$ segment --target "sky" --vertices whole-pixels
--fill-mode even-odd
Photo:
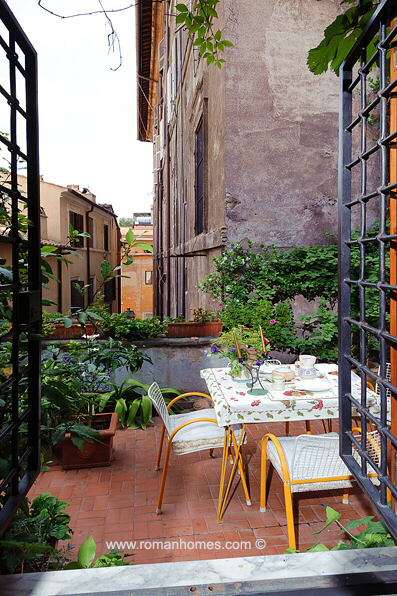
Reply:
[[[98,203],[110,203],[119,217],[131,217],[133,213],[151,209],[153,187],[152,144],[137,141],[136,63],[135,46],[135,7],[110,15],[121,43],[122,65],[117,71],[111,71],[119,65],[119,51],[108,53],[108,36],[110,29],[103,14],[64,19],[51,15],[38,6],[38,0],[6,0],[38,54],[39,88],[40,171],[45,181],[63,186],[74,184],[88,188],[95,195]],[[42,0],[42,5],[59,14],[67,15],[100,9],[99,0]],[[104,8],[117,8],[131,4],[135,0],[104,0]]]

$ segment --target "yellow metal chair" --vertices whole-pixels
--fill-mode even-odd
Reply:
[[[160,470],[162,447],[166,430],[168,435],[168,440],[156,513],[160,515],[171,449],[176,454],[180,455],[210,449],[210,457],[214,448],[220,447],[227,450],[232,440],[234,444],[235,450],[237,450],[237,440],[240,444],[246,440],[242,425],[232,425],[233,434],[218,426],[214,409],[208,409],[180,414],[169,415],[169,410],[176,401],[188,396],[199,396],[206,397],[212,401],[211,396],[197,392],[190,392],[176,397],[167,406],[157,383],[153,383],[148,390],[148,396],[162,420],[163,425],[155,470]],[[237,462],[247,502],[251,504],[249,494],[243,471],[242,458],[240,452]]]
[[[317,490],[344,489],[343,502],[348,503],[348,489],[353,485],[354,479],[339,455],[339,437],[337,433],[330,433],[318,435],[301,435],[297,437],[284,437],[278,438],[271,434],[267,434],[263,437],[261,452],[261,487],[260,512],[266,511],[266,462],[268,458],[283,482],[289,543],[290,548],[296,549],[296,544],[292,500],[292,493]],[[367,433],[367,445],[372,447],[377,444],[377,433]],[[369,473],[374,484],[379,484],[375,473]],[[379,450],[375,449],[375,454],[379,454]]]

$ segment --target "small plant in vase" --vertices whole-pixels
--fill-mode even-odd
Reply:
[[[212,344],[209,355],[217,354],[219,357],[228,359],[230,363],[230,375],[237,380],[247,380],[251,378],[250,368],[254,365],[259,365],[263,364],[269,353],[271,348],[270,343],[263,335],[260,328],[257,330],[241,325],[227,332],[223,332],[218,340]]]

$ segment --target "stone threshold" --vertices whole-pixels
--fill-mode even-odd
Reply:
[[[55,596],[111,595],[118,596],[151,595],[178,596],[184,594],[199,596],[206,594],[266,594],[273,593],[294,595],[306,592],[330,594],[390,594],[390,588],[397,587],[397,546],[375,549],[334,551],[285,555],[276,555],[151,564],[119,567],[38,573],[8,576],[0,576],[0,592],[2,596]],[[376,591],[367,591],[371,584],[377,585]]]

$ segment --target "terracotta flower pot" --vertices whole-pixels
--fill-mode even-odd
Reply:
[[[188,337],[215,337],[219,336],[222,330],[222,321],[213,321],[202,323],[191,321],[187,322],[167,323],[167,336],[175,338]]]
[[[101,441],[85,442],[83,450],[80,450],[73,444],[69,433],[66,434],[62,444],[62,461],[63,469],[67,469],[91,467],[96,467],[110,465],[113,454],[113,445],[114,437],[117,425],[118,417],[117,413],[107,413],[95,414],[92,421],[109,421],[109,428],[104,430],[100,430],[101,437]]]
[[[95,332],[95,327],[91,323],[87,323],[85,326],[86,331],[85,332],[79,323],[73,323],[71,327],[67,328],[61,323],[56,323],[54,331],[51,335],[47,335],[45,339],[77,339],[82,338],[83,334],[93,335]]]

